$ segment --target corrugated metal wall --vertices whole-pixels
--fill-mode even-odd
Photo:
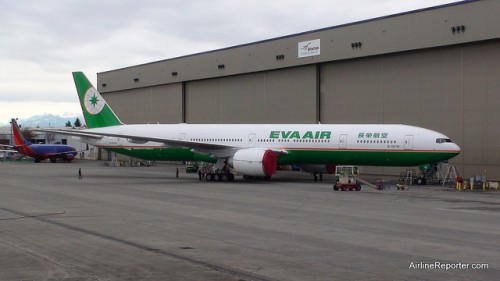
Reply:
[[[282,70],[196,81],[186,83],[186,123],[315,123],[316,99],[315,91],[316,85],[316,79],[315,66],[307,66]]]
[[[500,44],[497,12],[500,8],[500,2],[486,0],[402,15],[272,40],[102,73],[98,75],[99,88],[116,113],[127,123],[316,123],[402,123],[429,128],[445,133],[464,149],[462,154],[451,161],[466,176],[487,172],[490,178],[500,180],[500,129]],[[321,38],[321,55],[297,59],[297,42]],[[465,32],[453,33],[450,27],[465,24]],[[353,40],[363,41],[363,47],[359,49],[349,47]],[[396,170],[368,168],[375,172]],[[274,57],[278,54],[286,54],[282,61]],[[217,64],[225,64],[224,68],[217,69]],[[409,30],[410,26],[419,30]]]
[[[114,111],[124,123],[130,124],[153,123],[178,123],[182,122],[182,115],[183,111],[182,102],[182,83],[171,84],[130,90],[119,92],[115,92],[104,94],[106,100],[112,107]]]

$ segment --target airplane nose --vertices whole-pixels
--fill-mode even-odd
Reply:
[[[461,151],[460,147],[457,145],[457,144],[453,143],[451,145],[451,150],[453,150],[457,152],[458,155]]]

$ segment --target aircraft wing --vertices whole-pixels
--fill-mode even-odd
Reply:
[[[182,140],[150,137],[121,133],[112,133],[108,132],[104,133],[98,132],[89,132],[67,129],[59,129],[55,130],[45,129],[36,129],[35,131],[47,132],[57,134],[61,134],[73,136],[87,137],[89,138],[100,139],[104,137],[111,137],[124,138],[133,143],[139,143],[152,142],[163,143],[166,147],[177,148],[184,148],[191,149],[193,152],[203,154],[212,155],[216,157],[230,157],[242,147],[235,147],[227,145],[205,143]],[[278,155],[283,155],[288,153],[286,150],[272,149]]]
[[[14,150],[14,147],[10,145],[1,145],[0,143],[0,152],[19,152],[16,150]]]
[[[10,150],[0,149],[0,152],[19,152],[16,150]]]
[[[205,143],[182,140],[159,138],[149,137],[145,136],[141,136],[119,133],[97,133],[93,132],[93,134],[104,136],[112,137],[125,138],[132,142],[149,142],[147,141],[162,143],[167,147],[180,148],[186,148],[190,149],[194,152],[204,154],[209,154],[219,158],[229,157],[234,155],[238,150],[242,149],[241,147],[237,147],[226,145]],[[278,155],[283,155],[288,154],[288,151],[280,149],[272,149],[272,151]]]
[[[146,142],[150,141],[153,142],[164,143],[166,147],[183,148],[189,148],[203,150],[214,150],[232,148],[229,146],[225,145],[211,144],[203,143],[181,140],[161,138],[142,136],[120,133],[111,133],[107,132],[105,133],[93,132],[88,134],[90,134],[101,137],[110,137],[125,138],[131,142],[136,143]]]
[[[187,141],[182,140],[149,137],[118,133],[110,133],[90,132],[68,129],[35,129],[34,131],[57,134],[81,137],[86,138],[101,139],[104,137],[111,137],[124,138],[133,143],[139,143],[152,142],[163,143],[166,147],[179,148],[186,148],[190,149],[194,152],[204,154],[210,154],[219,157],[225,157],[233,155],[237,149],[237,148],[225,145],[211,144]]]
[[[82,137],[96,139],[100,139],[104,137],[105,135],[90,133],[83,131],[78,130],[62,129],[33,129],[33,131],[48,133],[55,134],[65,135]]]

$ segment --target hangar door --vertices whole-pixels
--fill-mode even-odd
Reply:
[[[317,102],[316,88],[316,70],[315,65],[295,68],[212,79],[196,81],[186,83],[186,123],[192,123],[311,123],[315,123]]]
[[[182,122],[182,83],[172,84],[127,90],[123,91],[113,92],[102,94],[116,114],[120,117],[121,121],[127,124],[156,123],[178,123]]]

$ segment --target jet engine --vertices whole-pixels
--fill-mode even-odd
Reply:
[[[67,161],[71,161],[75,159],[75,155],[73,154],[67,154],[62,158]]]
[[[271,150],[261,149],[251,148],[253,149],[243,149],[237,151],[229,162],[229,163],[238,173],[249,176],[257,176],[255,177],[269,176],[273,175],[277,169],[277,157],[275,153]]]

